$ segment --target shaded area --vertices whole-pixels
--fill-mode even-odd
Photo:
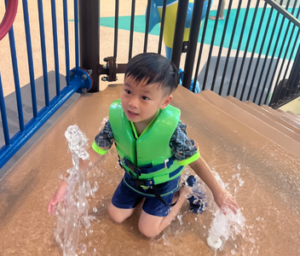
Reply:
[[[246,100],[253,80],[253,85],[251,91],[249,101],[254,102],[254,97],[258,86],[259,86],[258,91],[256,99],[256,103],[258,103],[261,95],[263,92],[263,102],[266,97],[271,82],[274,78],[270,74],[273,74],[276,64],[277,60],[273,60],[269,76],[267,81],[265,83],[267,72],[271,63],[270,59],[266,60],[265,68],[259,85],[258,84],[262,69],[265,58],[260,59],[255,77],[254,76],[255,67],[257,64],[258,58],[253,58],[252,64],[249,73],[247,81],[245,81],[249,66],[250,58],[245,58],[244,65],[239,83],[238,85],[237,83],[243,58],[238,58],[234,74],[232,74],[235,57],[229,57],[228,62],[227,69],[225,74],[223,88],[221,93],[219,93],[221,86],[223,74],[226,62],[227,57],[220,57],[219,67],[217,72],[216,79],[213,91],[218,94],[224,97],[227,96],[228,88],[229,88],[231,79],[232,79],[232,84],[231,89],[229,95],[234,95],[236,87],[238,87],[237,94],[237,98],[241,100]],[[198,76],[198,81],[201,87],[199,88],[212,89],[212,84],[217,60],[217,56],[212,56],[210,62],[209,72],[208,72],[206,85],[203,85],[207,65],[204,66]],[[246,86],[243,99],[241,99],[242,90],[244,86]],[[265,89],[263,90],[264,85]]]
[[[73,94],[70,98],[66,103],[62,105],[59,109],[32,137],[7,163],[0,171],[0,178],[10,169],[15,162],[19,160],[30,147],[45,133],[66,110],[79,96],[79,94]],[[17,106],[16,96],[15,91],[5,97],[6,110],[10,137],[11,138],[20,130],[19,125],[18,113]],[[23,113],[24,119],[24,125],[33,117],[32,105],[31,92],[31,88],[29,83],[21,88],[22,104]],[[45,105],[44,86],[43,77],[40,77],[35,80],[36,86],[37,108],[39,112]],[[56,95],[55,74],[54,70],[48,73],[49,93],[50,100]],[[2,124],[2,120],[0,120],[0,148],[5,144]],[[66,85],[65,76],[60,75],[60,79],[61,89]]]

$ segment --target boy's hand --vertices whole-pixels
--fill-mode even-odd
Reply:
[[[228,208],[230,209],[236,214],[239,208],[239,207],[235,200],[230,193],[225,190],[221,190],[221,191],[214,195],[214,199],[216,203],[223,212],[226,215],[228,212]]]
[[[52,215],[53,216],[55,212],[55,209],[57,204],[65,199],[67,185],[68,185],[66,181],[63,181],[60,186],[54,194],[50,200],[48,204],[48,213]]]

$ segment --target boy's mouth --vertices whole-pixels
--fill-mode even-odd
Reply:
[[[137,117],[139,114],[129,110],[127,110],[128,115],[131,117]]]

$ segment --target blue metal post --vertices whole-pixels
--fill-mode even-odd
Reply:
[[[65,43],[65,50],[66,72],[66,76],[67,86],[71,85],[70,84],[70,74],[69,53],[69,39],[68,22],[68,15],[67,4],[67,0],[63,0],[63,4],[64,20],[64,25]]]
[[[33,115],[36,119],[37,115],[37,104],[36,95],[35,84],[34,69],[33,65],[32,48],[31,43],[30,26],[29,22],[28,5],[27,0],[23,0],[23,9],[24,21],[26,36],[27,51],[28,57],[29,72],[30,78],[31,93],[32,99],[32,103]]]
[[[5,144],[8,145],[10,144],[9,132],[7,119],[6,112],[4,97],[3,91],[1,77],[1,73],[0,76],[0,99],[1,115],[3,128],[4,134]]]
[[[43,5],[43,0],[38,0],[39,21],[40,30],[41,50],[42,54],[43,72],[44,87],[45,99],[45,105],[48,106],[49,106],[49,91],[48,80],[47,61],[46,51],[45,34],[44,24]]]
[[[56,13],[56,9],[55,0],[51,0],[51,4],[52,20],[53,38],[54,51],[55,65],[56,84],[56,91],[57,97],[60,93],[60,89],[59,70],[59,66],[58,49],[57,30]]]
[[[78,21],[79,23],[78,14],[78,0],[74,0],[74,16],[75,34],[75,66],[77,71],[79,68],[79,30]]]
[[[9,32],[9,37],[10,47],[11,53],[12,65],[14,76],[15,88],[17,104],[18,113],[19,121],[19,126],[21,131],[25,130],[24,129],[24,122],[22,106],[22,101],[21,94],[19,77],[17,60],[15,43],[13,27],[12,26]],[[5,4],[7,4],[7,0],[5,0]]]

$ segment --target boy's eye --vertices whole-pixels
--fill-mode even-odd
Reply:
[[[142,96],[142,99],[145,100],[149,100],[149,98],[145,96]]]
[[[132,93],[131,92],[130,90],[125,89],[124,91],[128,94]]]

